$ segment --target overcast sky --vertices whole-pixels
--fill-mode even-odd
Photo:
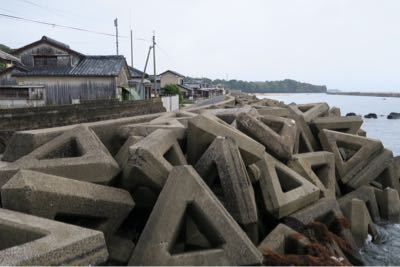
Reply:
[[[134,66],[142,70],[153,31],[154,29],[159,46],[156,50],[157,72],[171,69],[188,76],[258,81],[283,79],[288,78],[315,84],[325,84],[329,89],[383,91],[400,91],[400,77],[398,67],[400,60],[400,1],[396,0],[149,0],[142,1],[114,0],[0,0],[0,13],[6,14],[109,33],[115,33],[113,19],[118,16],[120,35],[129,36],[130,25],[134,32]],[[66,43],[79,52],[98,55],[115,54],[115,38],[8,19],[0,16],[0,43],[16,48],[37,40],[45,35]],[[130,39],[120,37],[120,50],[130,65]],[[152,63],[149,67],[152,73]]]

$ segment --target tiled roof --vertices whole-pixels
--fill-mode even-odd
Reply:
[[[80,76],[118,76],[126,63],[125,58],[119,55],[113,55],[111,56],[84,56],[80,62],[74,67],[48,68],[35,68],[26,72],[18,72],[13,75],[16,76]]]
[[[143,71],[140,71],[140,70],[130,66],[128,66],[129,72],[130,72],[130,76],[133,78],[141,78],[143,74]],[[144,76],[145,78],[149,76],[146,72]]]
[[[177,72],[170,70],[168,70],[158,75],[162,75],[169,72],[173,74],[181,77],[185,77],[185,76]]]

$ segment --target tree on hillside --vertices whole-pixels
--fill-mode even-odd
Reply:
[[[0,44],[0,50],[6,52],[6,53],[10,53],[11,52],[11,48],[3,44]],[[4,62],[0,62],[0,70],[4,69],[6,66],[6,65]]]

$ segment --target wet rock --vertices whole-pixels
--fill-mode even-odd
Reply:
[[[400,119],[400,113],[395,112],[391,112],[387,117],[387,119]]]
[[[373,113],[369,113],[365,115],[364,114],[364,118],[368,118],[377,119],[377,114]]]

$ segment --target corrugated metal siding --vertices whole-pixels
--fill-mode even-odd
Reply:
[[[29,84],[44,85],[46,89],[45,91],[46,97],[46,104],[50,105],[71,104],[72,99],[90,100],[93,99],[112,99],[116,97],[116,85],[114,77],[104,78],[89,77],[83,78],[65,78],[59,79],[55,78],[51,79],[32,78],[24,81]]]

